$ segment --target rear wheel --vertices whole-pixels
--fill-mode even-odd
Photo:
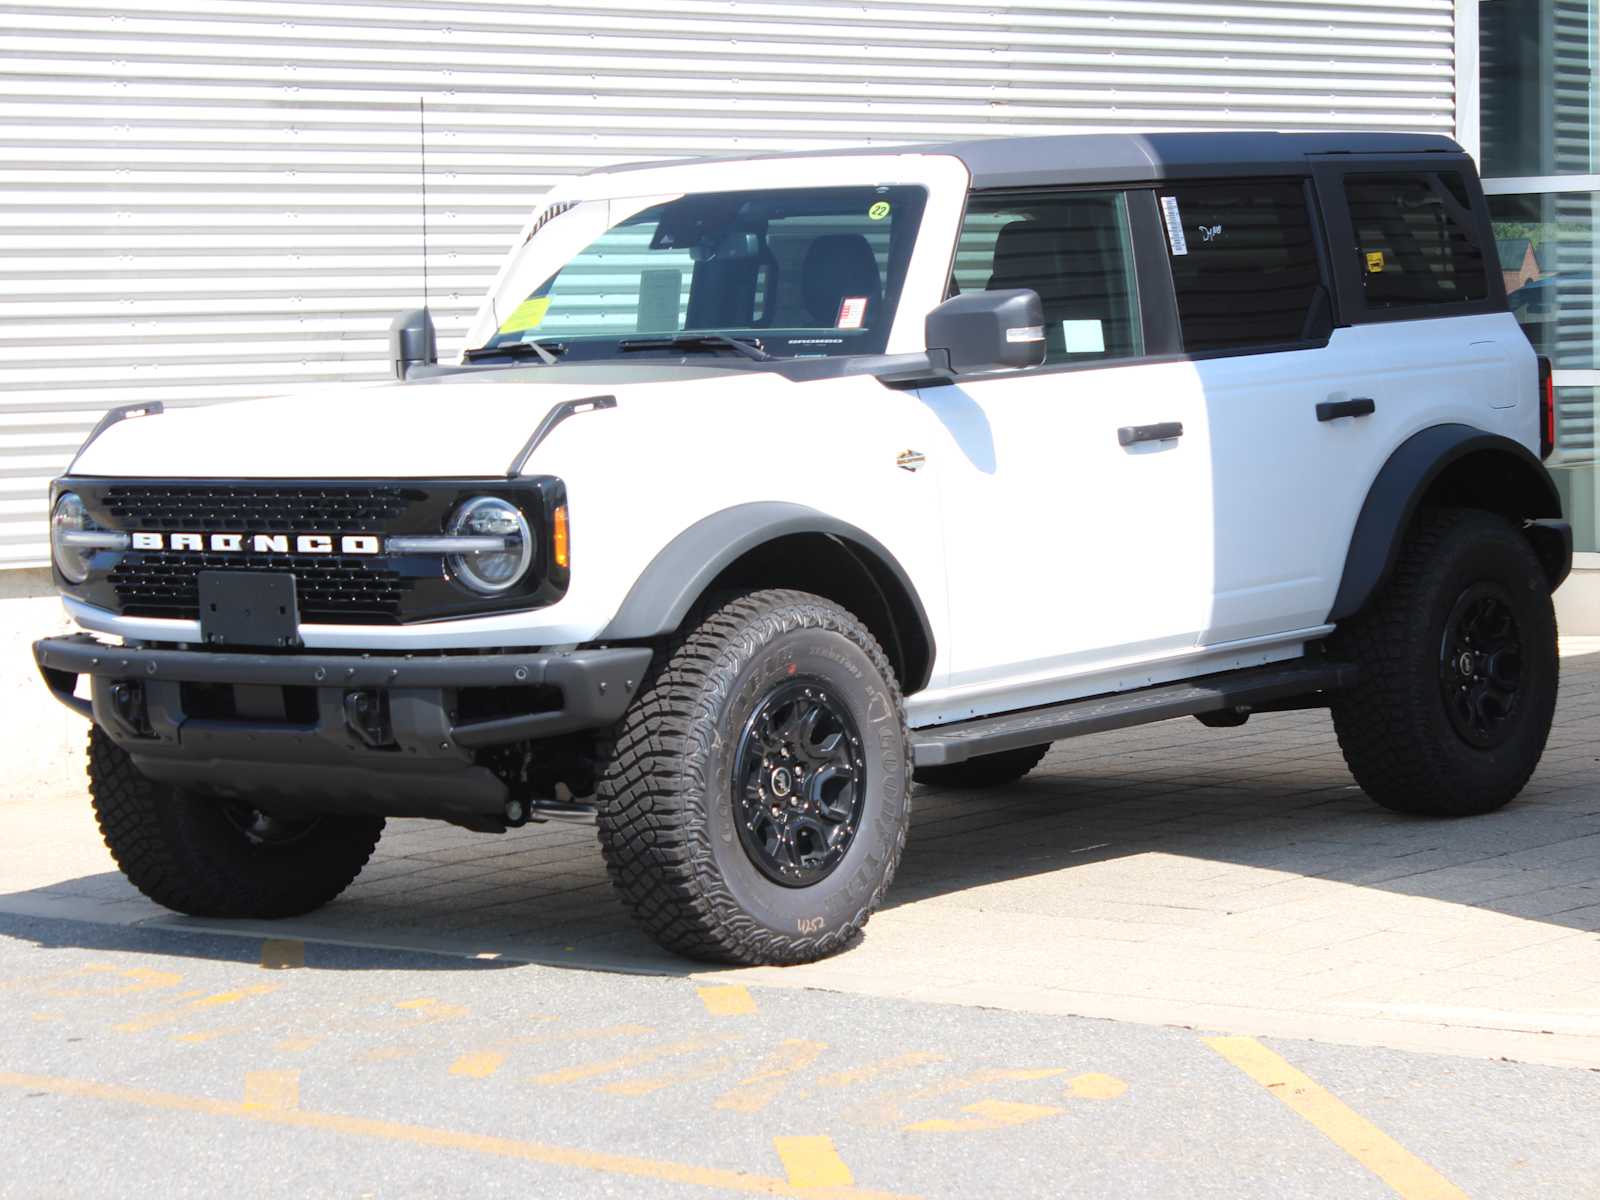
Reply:
[[[1446,509],[1423,513],[1407,540],[1391,583],[1370,610],[1335,634],[1333,649],[1356,662],[1362,671],[1357,688],[1334,695],[1332,713],[1341,748],[1357,783],[1378,803],[1395,811],[1444,816],[1481,814],[1502,807],[1522,790],[1541,757],[1553,719],[1559,672],[1554,611],[1544,571],[1526,538],[1505,517],[1476,510]]]
[[[936,788],[979,789],[999,787],[1021,780],[1042,760],[1051,748],[1050,742],[1044,744],[979,756],[954,764],[920,767],[915,770],[915,782]]]
[[[386,822],[381,817],[333,816],[287,819],[232,801],[194,795],[150,780],[137,771],[127,753],[97,727],[90,733],[88,773],[93,806],[105,843],[126,877],[148,898],[165,907],[193,916],[267,918],[295,916],[316,909],[336,897],[356,878],[374,849]]]
[[[661,657],[616,731],[597,790],[600,841],[613,883],[641,925],[668,950],[709,961],[780,964],[812,960],[836,950],[861,929],[884,895],[904,847],[910,815],[908,737],[898,686],[880,647],[854,616],[823,598],[801,592],[768,590],[732,598],[710,613]]]

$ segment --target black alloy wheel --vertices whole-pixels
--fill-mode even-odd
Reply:
[[[1520,627],[1509,594],[1496,583],[1474,583],[1459,596],[1446,620],[1440,655],[1440,682],[1450,723],[1460,737],[1470,745],[1485,749],[1501,744],[1512,733],[1520,697],[1522,673],[1522,644]]]
[[[813,961],[850,944],[882,901],[904,850],[911,812],[910,737],[895,674],[878,641],[856,616],[825,597],[790,589],[764,589],[715,598],[657,656],[624,717],[603,746],[596,791],[597,829],[610,878],[640,925],[666,949],[706,961],[774,965]]]
[[[753,864],[771,880],[789,887],[806,887],[827,877],[843,860],[858,830],[865,799],[865,763],[859,730],[847,707],[821,679],[812,677],[781,682],[764,697],[745,724],[735,757],[734,780],[739,836]]]
[[[1559,684],[1556,624],[1548,577],[1525,532],[1501,514],[1472,509],[1423,509],[1408,532],[1387,586],[1360,615],[1343,623],[1329,642],[1329,654],[1359,667],[1357,685],[1330,696],[1331,715],[1343,754],[1358,784],[1380,805],[1398,812],[1435,816],[1464,816],[1490,813],[1508,803],[1526,785],[1541,757],[1553,720]]]

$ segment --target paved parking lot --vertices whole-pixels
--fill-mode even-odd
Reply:
[[[0,993],[11,1019],[0,1026],[0,1088],[9,1150],[0,1195],[61,1198],[127,1195],[132,1181],[161,1196],[438,1196],[442,1195],[968,1197],[1253,1197],[1422,1198],[1594,1196],[1593,1112],[1600,1111],[1600,1073],[1200,1032],[819,992],[696,983],[690,980],[0,916]]]

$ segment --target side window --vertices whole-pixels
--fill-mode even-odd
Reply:
[[[1459,173],[1441,172],[1406,174],[1355,174],[1345,178],[1345,193],[1356,240],[1355,252],[1367,306],[1374,308],[1464,303],[1488,297],[1485,255],[1476,238],[1467,195]]]
[[[1171,264],[1185,350],[1208,351],[1295,344],[1327,336],[1331,325],[1304,184],[1298,181],[1248,180],[1235,182],[1167,185],[1159,194],[1168,236]]]
[[[1125,198],[1121,192],[1092,193],[1040,192],[972,195],[957,248],[952,293],[1027,288],[1039,293],[1046,323],[1048,364],[1114,360],[1144,353]]]

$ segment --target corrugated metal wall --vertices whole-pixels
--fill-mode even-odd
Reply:
[[[177,406],[282,392],[312,383],[382,378],[388,317],[419,299],[416,97],[427,96],[431,289],[446,353],[452,352],[511,235],[541,191],[558,178],[616,160],[1105,128],[1378,128],[1451,132],[1454,94],[1452,0],[1337,0],[1333,3],[891,0],[706,0],[301,2],[297,0],[163,0],[160,5],[42,0],[0,6],[0,564],[45,562],[45,486],[105,407],[150,399]]]

